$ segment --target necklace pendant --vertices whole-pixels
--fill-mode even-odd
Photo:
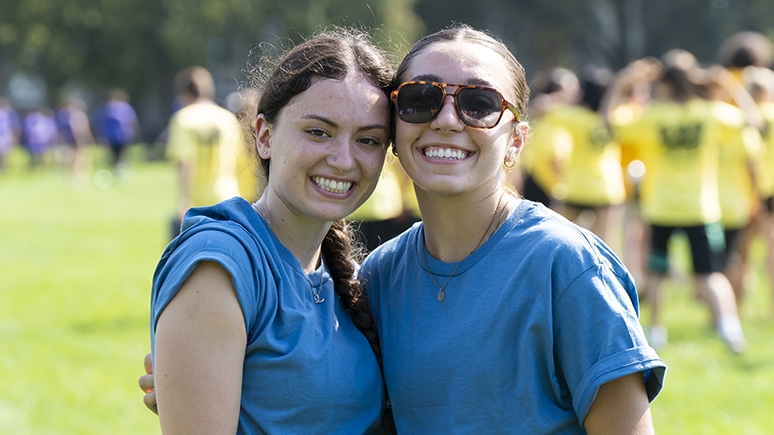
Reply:
[[[315,304],[320,304],[324,302],[326,298],[322,298],[318,295],[320,294],[313,293],[313,296]]]
[[[444,289],[439,289],[439,291],[437,294],[437,298],[438,302],[442,302],[445,298],[445,296]]]

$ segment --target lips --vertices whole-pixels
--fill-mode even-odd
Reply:
[[[338,194],[347,192],[352,188],[353,184],[352,182],[344,181],[339,181],[319,176],[316,176],[311,179],[322,189],[329,192]]]

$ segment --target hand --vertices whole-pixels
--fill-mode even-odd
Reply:
[[[138,381],[139,386],[145,394],[143,401],[146,407],[153,412],[158,415],[158,411],[154,385],[154,381],[152,365],[152,356],[149,352],[144,359],[144,365],[146,374],[141,376]]]

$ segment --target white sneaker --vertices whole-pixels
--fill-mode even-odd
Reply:
[[[741,353],[747,346],[747,342],[739,318],[736,316],[724,316],[717,322],[717,331],[719,335],[724,341],[730,350],[735,353]]]
[[[662,326],[658,325],[654,325],[649,328],[647,336],[650,345],[655,349],[659,349],[665,347],[667,344],[668,338],[668,334],[666,328]]]

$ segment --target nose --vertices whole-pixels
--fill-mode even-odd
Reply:
[[[459,130],[464,128],[464,124],[460,118],[457,112],[455,98],[452,93],[448,93],[448,89],[446,94],[443,103],[437,116],[432,121],[431,127],[438,128],[444,130],[450,129],[453,130]]]
[[[333,144],[326,160],[329,165],[342,172],[345,172],[352,169],[356,166],[356,160],[354,154],[354,145],[348,140],[342,138],[337,140]]]

